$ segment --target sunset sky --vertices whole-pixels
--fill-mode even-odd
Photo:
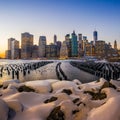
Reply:
[[[107,42],[111,42],[112,45],[114,41],[115,40],[115,38],[120,46],[120,0],[0,0],[0,57],[1,56],[7,48],[7,42],[8,38],[12,37],[17,39],[17,40],[21,41],[21,33],[25,32],[29,32],[34,35],[34,43],[38,45],[38,40],[40,35],[44,35],[47,37],[47,41],[48,43],[53,42],[53,35],[56,34],[59,40],[63,41],[64,40],[64,36],[68,33],[72,33],[73,30],[75,30],[77,34],[81,33],[84,35],[88,36],[88,40],[92,40],[93,38],[93,31],[96,29],[98,32],[98,36],[99,40],[104,40]]]

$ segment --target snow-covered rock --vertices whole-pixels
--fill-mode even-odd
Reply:
[[[36,92],[41,93],[46,93],[50,92],[52,88],[51,89],[51,85],[50,82],[46,81],[47,80],[42,81],[40,80],[36,80],[38,81],[33,81],[25,82],[25,85],[35,90]]]
[[[109,87],[109,84],[108,85],[107,87],[102,87],[105,85],[103,84],[108,83],[108,82],[102,78],[98,81],[91,82],[89,83],[85,83],[83,84],[77,80],[69,81],[60,81],[55,79],[41,80],[31,81],[20,83],[11,82],[4,85],[8,85],[7,89],[0,89],[0,120],[7,120],[9,116],[13,116],[12,117],[8,119],[15,120],[36,120],[57,119],[59,118],[63,120],[119,120],[120,116],[119,112],[120,110],[120,93],[118,89],[120,84],[119,81],[113,81],[109,83],[116,86],[117,86],[117,89]],[[27,87],[24,89],[26,89],[30,88],[34,90],[18,90],[25,85]],[[99,95],[106,95],[101,98],[99,100]],[[92,99],[97,96],[98,98],[96,99]],[[13,114],[12,112],[14,112],[14,116]]]
[[[6,86],[7,88],[9,84],[13,84],[20,83],[20,81],[18,80],[5,80],[5,82],[4,80],[2,84],[5,89]]]
[[[8,115],[9,109],[7,105],[4,101],[0,99],[0,120],[8,120]]]
[[[87,120],[119,120],[120,118],[119,109],[120,111],[120,101],[119,103],[120,99],[120,96],[116,96],[118,97],[113,97],[109,99],[106,103],[97,108],[92,109],[88,114],[88,116]]]
[[[7,103],[8,107],[12,109],[16,112],[22,112],[23,110],[24,109],[22,104],[17,100],[8,100],[7,102],[6,100],[6,105]]]

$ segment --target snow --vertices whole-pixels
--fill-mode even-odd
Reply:
[[[116,89],[108,87],[103,89],[101,91],[101,88],[105,82],[107,82],[105,79],[101,78],[100,80],[82,84],[79,80],[75,79],[72,81],[60,81],[56,79],[39,80],[33,81],[26,81],[22,83],[13,81],[3,82],[4,86],[8,86],[6,89],[0,88],[0,120],[8,120],[6,119],[15,120],[46,120],[54,108],[60,106],[60,110],[64,113],[64,120],[119,120],[120,118],[120,112],[119,114],[120,108],[120,92]],[[100,92],[100,89],[101,93],[105,93],[108,97],[101,99],[93,100],[91,94],[87,94],[83,93],[86,91],[90,91],[94,93]],[[20,92],[19,93],[18,88],[24,85],[35,90],[34,92]],[[118,89],[120,84],[119,81],[115,81],[111,80],[111,84],[114,84]],[[73,92],[70,94],[62,91],[67,90]],[[13,109],[13,113],[10,112],[9,109]],[[53,97],[57,98],[53,100],[50,99]],[[47,104],[45,101],[48,100]],[[13,116],[10,118],[8,117]],[[12,114],[15,113],[14,115]]]
[[[60,81],[58,82],[57,82],[53,84],[52,85],[53,91],[59,90],[63,88],[67,88],[65,89],[72,87],[76,89],[77,89],[77,85],[73,82],[69,81]]]
[[[0,120],[7,120],[8,116],[8,113],[9,109],[7,105],[4,101],[0,99]]]
[[[120,111],[120,101],[119,103],[120,99],[120,96],[116,96],[118,97],[113,97],[109,99],[106,103],[101,106],[97,108],[95,108],[89,112],[87,120],[119,120],[120,118],[119,109]]]
[[[44,81],[36,80],[38,81],[34,81],[30,82],[32,81],[26,82],[25,81],[25,85],[35,90],[36,92],[41,93],[47,93],[51,91],[51,85],[48,81]]]
[[[77,79],[78,79],[82,82],[88,82],[89,80],[89,82],[94,80],[95,78],[95,76],[86,72],[83,71],[77,68],[72,66],[69,62],[62,62],[61,67],[62,69],[68,77],[68,79],[72,80]]]

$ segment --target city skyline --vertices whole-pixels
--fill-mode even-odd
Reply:
[[[2,56],[1,54],[4,54],[4,52],[7,48],[7,43],[8,39],[12,37],[16,39],[17,40],[21,41],[21,33],[25,32],[29,32],[33,34],[35,36],[34,39],[34,43],[38,45],[39,36],[45,35],[47,38],[48,43],[49,43],[53,42],[53,38],[55,33],[57,36],[58,40],[63,41],[66,34],[71,34],[71,31],[75,30],[77,34],[78,33],[81,33],[89,38],[87,39],[89,40],[93,40],[93,36],[92,33],[95,29],[99,32],[98,36],[99,40],[104,40],[107,42],[111,42],[112,46],[114,42],[114,40],[117,40],[118,44],[118,48],[120,48],[119,44],[120,36],[120,30],[119,26],[120,22],[120,17],[119,13],[120,9],[119,7],[120,5],[120,1],[118,0],[64,0],[59,1],[53,0],[33,0],[35,1],[29,0],[20,0],[22,1],[14,0],[1,0],[0,3],[1,20],[0,25],[1,27],[0,32],[0,56]]]

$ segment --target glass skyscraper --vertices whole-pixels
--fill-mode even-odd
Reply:
[[[72,52],[71,50],[72,56],[73,57],[77,57],[78,55],[78,48],[77,35],[76,36],[75,31],[72,31],[74,32],[70,35],[72,35],[71,42]]]

